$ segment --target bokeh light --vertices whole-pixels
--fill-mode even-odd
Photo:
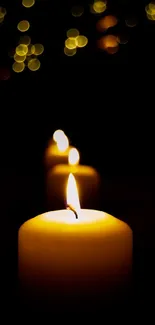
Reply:
[[[102,13],[106,10],[107,4],[106,6],[106,2],[102,1],[95,1],[93,5],[93,9],[95,13]]]
[[[80,48],[85,47],[86,46],[88,42],[88,38],[86,36],[80,35],[78,36],[77,36],[75,40],[76,42],[76,46]]]
[[[33,45],[31,50],[33,54],[37,56],[42,54],[44,50],[44,46],[43,45],[38,43],[39,44],[35,44]]]
[[[71,12],[74,17],[78,17],[82,16],[83,12],[84,12],[84,8],[81,6],[74,6],[73,8],[72,6]]]
[[[16,54],[20,56],[23,56],[27,54],[28,50],[28,49],[27,45],[23,44],[19,44],[16,48]]]
[[[76,38],[70,37],[67,39],[66,39],[65,43],[65,47],[69,49],[70,50],[75,49],[77,45],[76,42]]]
[[[14,62],[12,66],[13,71],[17,73],[19,73],[23,71],[25,67],[25,66],[24,62],[18,63],[19,62]]]
[[[36,58],[29,60],[28,65],[29,70],[33,71],[37,71],[40,67],[40,65],[41,65],[39,60]]]
[[[19,63],[24,62],[26,58],[26,55],[21,56],[15,53],[14,56],[14,60]]]
[[[0,18],[0,22],[1,24],[4,20],[4,17]]]
[[[98,47],[101,49],[106,51],[107,53],[112,54],[116,53],[118,51],[119,47],[118,37],[113,35],[107,35],[103,37],[98,41]]]
[[[79,35],[79,31],[77,29],[73,28],[71,30],[70,28],[67,32],[67,37],[70,38],[70,37],[74,38],[78,36]]]
[[[69,145],[69,141],[66,135],[64,134],[63,138],[60,139],[60,141],[57,141],[57,146],[59,150],[59,151],[64,152],[68,149]]]
[[[27,56],[32,56],[30,55],[34,54],[35,47],[34,49],[34,47],[31,43],[30,45],[29,43],[28,48]]]
[[[20,37],[20,41],[19,42],[20,44],[24,44],[28,46],[31,42],[31,38],[27,35],[24,35]]]
[[[148,20],[154,21],[155,19],[155,2],[152,2],[148,4],[145,8],[145,9],[147,16]]]
[[[60,141],[61,141],[61,139],[65,137],[65,134],[63,130],[58,129],[58,130],[55,131],[53,135],[53,139],[56,143]]]
[[[22,5],[27,8],[28,8],[32,7],[35,3],[35,0],[22,0]]]
[[[67,47],[64,47],[64,54],[67,56],[73,56],[77,53],[77,49],[76,48],[72,49],[68,49]]]
[[[68,161],[70,165],[76,165],[80,162],[79,161],[80,158],[78,150],[75,148],[71,148],[69,152]]]
[[[29,22],[27,20],[23,20],[19,22],[17,26],[17,29],[22,32],[24,32],[28,30],[30,26]]]
[[[118,37],[117,35],[117,39],[118,43],[123,45],[127,44],[129,39],[129,35],[121,33]]]
[[[111,15],[107,15],[109,16],[106,16],[98,21],[96,27],[98,31],[102,32],[106,30],[111,27],[114,27],[116,24],[117,26],[118,20],[115,16]]]
[[[131,17],[125,20],[126,26],[130,27],[131,28],[135,27],[137,25],[137,21],[136,17]]]
[[[4,7],[0,7],[0,18],[4,18],[7,12],[5,8]]]

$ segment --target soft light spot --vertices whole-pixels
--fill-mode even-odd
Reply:
[[[70,165],[76,165],[80,162],[79,161],[80,158],[78,150],[75,148],[71,148],[69,152],[68,161]]]
[[[27,8],[28,8],[32,7],[35,3],[35,0],[22,0],[22,5]]]
[[[70,49],[69,49],[66,47],[64,47],[64,54],[67,56],[74,56],[76,54],[77,50],[76,48]]]
[[[34,54],[35,47],[34,49],[34,47],[31,43],[30,45],[29,43],[28,48],[27,56],[32,56],[30,55]]]
[[[128,27],[132,28],[136,26],[137,24],[137,19],[134,17],[132,17],[127,19],[126,18],[125,22]]]
[[[118,43],[124,45],[128,43],[129,37],[129,36],[125,34],[120,34],[122,35],[117,36],[117,39]]]
[[[28,46],[31,42],[31,38],[27,35],[24,35],[20,37],[20,42],[18,43],[23,44],[24,44]]]
[[[42,54],[44,50],[44,46],[43,45],[38,43],[39,44],[35,44],[31,47],[33,48],[31,49],[33,54],[39,56],[37,55],[41,55]]]
[[[7,12],[5,8],[4,7],[0,7],[0,18],[4,18]]]
[[[23,62],[19,63],[18,62],[14,62],[12,68],[14,72],[19,73],[23,71],[25,67],[25,64]]]
[[[22,32],[24,32],[28,30],[30,26],[29,22],[27,20],[23,20],[19,22],[17,26],[17,29]]]
[[[27,45],[23,44],[19,44],[16,48],[16,54],[20,56],[23,56],[27,54],[28,50],[28,49]]]
[[[118,38],[116,36],[112,35],[107,35],[103,37],[99,40],[98,44],[100,49],[104,49],[104,50],[110,47],[117,47],[118,45]]]
[[[74,38],[78,36],[79,35],[79,31],[77,29],[73,28],[71,30],[70,28],[67,32],[67,37],[70,38]]]
[[[88,42],[88,38],[86,36],[80,35],[76,37],[76,46],[80,48],[81,48],[86,46]]]
[[[62,140],[65,136],[65,134],[63,130],[58,129],[58,130],[55,131],[53,135],[53,139],[56,143],[62,141]]]
[[[19,63],[24,62],[26,58],[26,55],[21,56],[15,53],[14,56],[14,60]]]
[[[93,5],[93,10],[94,8],[95,13],[103,13],[106,9],[106,3],[103,1],[95,1]]]
[[[71,50],[76,48],[77,44],[76,46],[76,39],[72,37],[68,37],[70,38],[66,39],[65,43],[65,47]]]
[[[116,17],[111,15],[107,15],[109,16],[106,16],[98,21],[97,26],[96,26],[98,31],[102,32],[103,31],[107,30],[108,28],[113,27],[116,25],[117,25],[118,21]]]
[[[0,22],[1,24],[4,20],[4,17],[0,18]]]
[[[74,17],[78,17],[82,16],[83,12],[84,12],[84,8],[81,6],[74,6],[73,8],[72,6],[71,12]]]
[[[40,68],[40,64],[41,65],[39,60],[35,58],[33,59],[31,59],[28,63],[28,68],[32,71],[36,71]]]

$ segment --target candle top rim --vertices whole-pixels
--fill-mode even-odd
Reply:
[[[51,172],[52,174],[55,173],[64,174],[68,175],[68,173],[72,172],[74,174],[78,173],[79,174],[87,176],[87,173],[90,177],[90,175],[94,175],[94,174],[98,175],[98,173],[95,168],[91,167],[93,166],[81,165],[80,164],[76,165],[59,164],[55,166],[54,166]]]

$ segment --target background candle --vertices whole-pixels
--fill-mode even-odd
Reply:
[[[61,164],[67,164],[68,162],[69,144],[68,138],[62,130],[56,130],[53,135],[53,139],[49,142],[48,146],[45,152],[45,161],[44,161],[46,169],[53,167],[54,165]]]
[[[49,170],[46,176],[46,204],[47,210],[63,209],[66,200],[65,195],[66,186],[69,174],[72,173],[76,178],[77,186],[80,193],[80,197],[81,205],[90,208],[98,208],[100,200],[100,177],[97,171],[92,167],[78,164],[79,162],[79,153],[77,149],[71,148],[69,152],[68,160],[69,158],[69,164],[63,165],[65,164],[60,164],[56,166]]]
[[[129,281],[132,265],[132,232],[128,225],[123,222],[104,212],[92,210],[80,210],[77,196],[74,177],[70,175],[67,192],[70,197],[67,201],[70,205],[74,206],[78,216],[77,219],[73,211],[64,210],[49,212],[31,219],[22,225],[19,231],[19,274],[21,283],[27,295],[28,299],[37,299],[37,305],[46,301],[46,307],[52,310],[56,308],[60,311],[63,307],[70,312],[71,310],[76,312],[76,308],[85,310],[98,307],[103,309],[103,303],[111,301],[112,296],[119,299],[118,295]]]

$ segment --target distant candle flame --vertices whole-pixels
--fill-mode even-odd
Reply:
[[[57,148],[58,146],[59,151],[63,152],[67,150],[69,146],[69,142],[67,137],[63,131],[61,130],[56,130],[53,135],[53,138],[56,143],[57,143]]]
[[[73,175],[73,174],[70,173],[68,178],[67,189],[67,205],[72,207],[72,209],[73,209],[78,213],[80,209],[80,205],[78,191],[75,178]]]
[[[77,165],[79,162],[80,157],[79,154],[78,150],[76,148],[72,148],[71,150],[70,148],[68,159],[69,164],[72,165]]]

